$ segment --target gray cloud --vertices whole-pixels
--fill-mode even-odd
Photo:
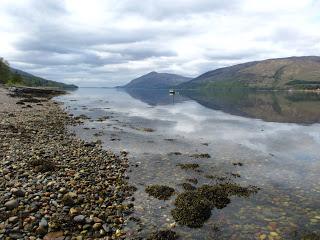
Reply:
[[[232,0],[228,1],[208,0],[180,0],[172,1],[166,0],[126,1],[108,0],[77,1],[35,0],[16,1],[4,0],[0,9],[0,21],[8,23],[0,26],[0,43],[3,47],[3,56],[10,61],[13,66],[40,76],[55,80],[75,83],[81,85],[119,85],[129,81],[133,78],[153,70],[170,72],[191,76],[195,76],[209,70],[242,62],[261,59],[294,55],[316,55],[320,53],[318,28],[320,23],[313,1],[295,2],[284,0],[280,3],[275,0],[262,0],[257,4],[250,0]]]
[[[134,1],[127,0],[121,2],[117,7],[118,10],[132,13],[135,14],[147,16],[148,18],[160,20],[170,18],[189,17],[190,15],[206,13],[207,12],[224,12],[233,10],[238,8],[241,1],[235,0],[222,1],[218,0],[199,0],[195,1],[187,0],[178,0],[174,1],[170,0],[147,0],[138,2]]]

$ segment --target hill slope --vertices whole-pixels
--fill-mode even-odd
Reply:
[[[197,89],[242,88],[265,89],[316,89],[320,87],[320,57],[312,56],[305,57],[291,57],[287,58],[271,59],[246,63],[218,69],[205,73],[186,83],[179,85],[179,88],[186,89]]]
[[[0,85],[2,84],[14,86],[19,86],[40,87],[48,87],[52,88],[69,89],[73,89],[78,87],[74,85],[70,85],[53,81],[48,80],[33,75],[17,69],[11,68],[8,62],[2,58],[0,56]]]
[[[72,89],[77,88],[77,86],[72,84],[65,84],[63,83],[50,80],[49,80],[39,77],[33,75],[17,69],[11,68],[10,69],[13,74],[17,74],[21,76],[22,80],[22,85],[33,87],[48,87],[66,89]]]
[[[191,78],[189,78],[182,76],[174,74],[164,73],[151,72],[147,74],[133,80],[127,84],[122,87],[125,88],[135,88],[156,89],[168,89],[168,88],[176,86],[180,84],[191,80]]]

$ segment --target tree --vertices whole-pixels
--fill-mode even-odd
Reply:
[[[0,58],[0,83],[2,83],[3,84],[8,82],[9,80],[10,82],[11,77],[11,73],[9,65],[9,63],[2,58]]]

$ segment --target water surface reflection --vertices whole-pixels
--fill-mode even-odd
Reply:
[[[221,94],[185,92],[175,96],[175,103],[166,91],[154,92],[132,91],[128,93],[112,89],[80,89],[74,93],[58,98],[64,102],[67,110],[76,115],[85,114],[91,118],[82,126],[71,129],[84,138],[90,140],[102,139],[104,147],[115,151],[128,150],[131,163],[129,175],[131,183],[138,187],[135,197],[135,215],[141,218],[144,229],[140,234],[145,237],[150,231],[159,228],[174,228],[185,239],[265,239],[300,239],[302,234],[308,232],[320,232],[320,173],[320,135],[318,95],[308,95],[288,93],[235,93]],[[256,194],[247,199],[232,197],[231,202],[226,208],[213,210],[211,218],[199,230],[176,225],[170,213],[174,199],[167,201],[161,201],[148,196],[143,189],[150,184],[164,184],[175,188],[178,193],[183,191],[181,184],[192,178],[197,178],[198,186],[215,183],[208,176],[217,174],[229,176],[231,172],[241,176],[233,179],[238,185],[256,185],[262,189]],[[199,171],[186,171],[176,166],[181,163],[199,163]],[[212,158],[194,158],[194,153],[208,153]],[[241,162],[243,166],[234,166],[234,162]],[[108,116],[104,121],[98,121],[102,116]]]

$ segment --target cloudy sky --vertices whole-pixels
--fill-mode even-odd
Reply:
[[[320,0],[173,0],[41,0],[0,0],[0,55],[9,61],[12,66],[49,79],[86,86],[113,86],[123,84],[138,76],[151,71],[168,72],[192,77],[213,69],[247,61],[289,56],[312,55],[320,55]]]

